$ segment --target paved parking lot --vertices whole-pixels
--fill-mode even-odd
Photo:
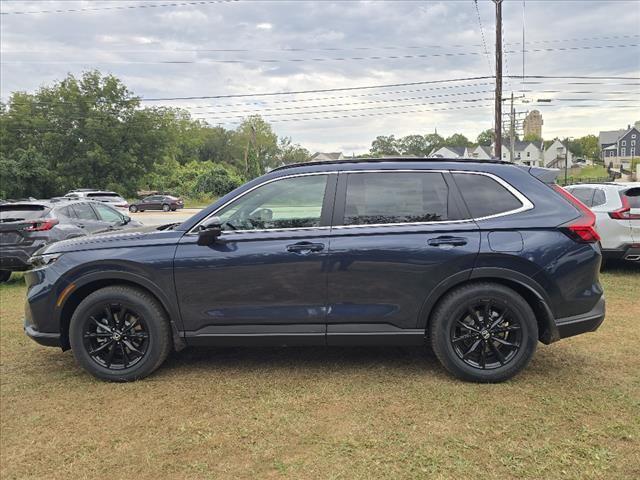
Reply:
[[[196,208],[186,208],[173,212],[149,211],[134,213],[129,213],[131,218],[141,222],[145,225],[161,225],[169,223],[181,222],[189,218],[200,211],[202,209]]]

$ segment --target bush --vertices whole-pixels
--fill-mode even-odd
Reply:
[[[217,196],[222,196],[243,184],[243,179],[234,171],[229,167],[218,164],[214,164],[211,162],[202,162],[209,165],[207,169],[198,176],[193,193],[197,195],[202,194]]]

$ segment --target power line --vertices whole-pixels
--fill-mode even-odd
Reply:
[[[475,77],[470,77],[413,82],[350,87],[304,90],[281,92],[248,93],[240,94],[211,95],[175,97],[142,98],[139,100],[150,102],[164,101],[187,100],[215,99],[230,98],[263,97],[270,96],[295,95],[317,93],[324,93],[344,91],[353,91],[371,89],[401,87],[421,85],[471,81],[484,80],[492,78],[491,76],[477,76]]]
[[[129,10],[143,8],[161,8],[172,7],[195,6],[235,2],[239,0],[198,0],[200,1],[175,2],[160,4],[148,4],[124,5],[117,5],[105,7],[91,7],[68,9],[40,10],[38,11],[19,11],[1,12],[0,15],[21,15],[38,14],[61,13],[91,12],[113,10]]]
[[[493,70],[491,65],[490,56],[487,47],[484,31],[479,10],[478,4],[478,0],[474,0],[475,9],[477,14],[477,19],[479,24],[482,41],[482,45],[484,49],[484,51],[489,69],[491,73]]]
[[[90,62],[55,60],[36,61],[26,60],[2,61],[0,64],[14,65],[19,64],[75,64],[84,65],[88,64],[97,65],[128,64],[151,65],[176,65],[199,64],[232,64],[265,63],[269,64],[280,63],[322,62],[339,61],[399,60],[430,58],[434,57],[441,58],[482,55],[482,52],[470,52],[451,52],[426,54],[394,55],[383,56],[383,55],[365,56],[335,57],[293,58],[280,59],[276,58],[262,59],[219,59],[203,58],[192,60],[161,60],[149,61],[145,60],[139,61],[131,60]],[[542,52],[591,50],[636,47],[640,45],[640,44],[601,45],[545,48],[523,49],[523,52],[531,53]],[[521,53],[517,50],[506,50],[502,53],[508,54]]]

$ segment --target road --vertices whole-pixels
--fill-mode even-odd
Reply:
[[[161,225],[169,223],[182,222],[200,211],[202,209],[194,208],[187,208],[173,212],[149,211],[127,214],[133,219],[141,222],[145,225]]]

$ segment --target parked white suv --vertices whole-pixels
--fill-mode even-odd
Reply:
[[[77,189],[69,192],[63,197],[76,200],[85,199],[105,203],[125,214],[128,215],[129,204],[125,199],[116,192],[90,189]]]
[[[633,183],[614,183],[580,184],[565,187],[570,193],[576,197],[592,210],[596,216],[596,229],[601,237],[601,245],[604,260],[617,258],[640,262],[640,182]]]

